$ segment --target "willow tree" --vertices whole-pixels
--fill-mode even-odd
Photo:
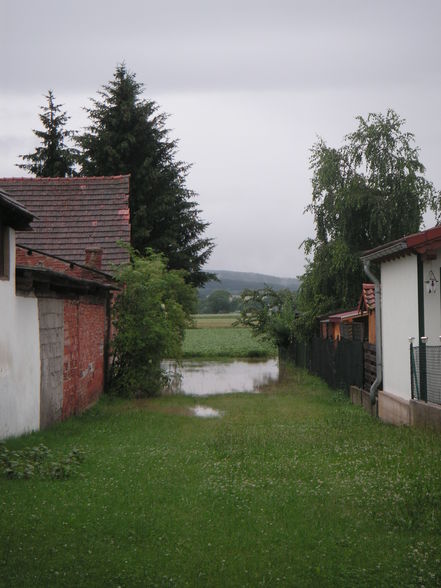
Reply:
[[[331,310],[354,306],[359,296],[362,282],[365,278],[359,257],[362,251],[418,231],[422,222],[423,215],[429,205],[437,211],[440,194],[424,176],[425,169],[419,158],[419,150],[414,143],[414,135],[404,129],[405,121],[390,109],[384,114],[370,114],[365,118],[357,116],[358,128],[346,136],[342,148],[329,147],[321,138],[311,149],[310,166],[313,172],[312,183],[312,200],[305,210],[313,214],[315,229],[315,237],[307,239],[304,244],[307,261],[298,298],[299,309],[303,312],[299,325],[303,335],[310,334],[315,317]]]

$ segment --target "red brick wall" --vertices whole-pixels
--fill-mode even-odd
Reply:
[[[16,265],[30,267],[42,267],[68,275],[72,277],[90,280],[100,283],[108,283],[112,280],[101,273],[55,257],[42,253],[38,253],[17,244],[16,249]]]
[[[104,344],[106,332],[106,313],[105,302],[94,303],[85,299],[64,301],[64,359],[63,382],[63,403],[62,418],[64,419],[73,414],[77,414],[97,400],[103,391],[104,381]]]
[[[64,353],[63,376],[63,397],[62,420],[73,414],[77,414],[96,401],[103,391],[104,385],[104,348],[107,328],[106,305],[105,297],[93,298],[85,296],[64,298]],[[70,276],[94,281],[100,283],[107,283],[112,282],[111,278],[92,270],[49,255],[32,251],[23,246],[17,245],[16,250],[16,265],[28,267],[44,267]]]

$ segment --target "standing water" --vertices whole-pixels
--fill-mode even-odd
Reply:
[[[179,365],[173,362],[164,362],[163,366],[172,377],[167,392],[172,393],[180,393],[186,395],[205,396],[238,392],[247,392],[254,393],[258,392],[260,387],[271,382],[279,380],[279,368],[277,358],[268,360],[236,360],[227,362],[186,360]]]

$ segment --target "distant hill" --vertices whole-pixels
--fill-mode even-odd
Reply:
[[[220,270],[209,270],[218,277],[219,282],[213,281],[207,283],[204,287],[199,289],[199,297],[206,297],[216,290],[226,290],[232,294],[240,294],[245,288],[254,289],[262,288],[267,285],[277,290],[287,288],[291,290],[297,290],[300,283],[298,279],[294,278],[283,278],[269,275],[254,273]]]

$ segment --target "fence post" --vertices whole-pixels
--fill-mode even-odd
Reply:
[[[409,337],[410,349],[410,365],[411,371],[411,398],[415,400],[414,385],[415,385],[417,399],[419,399],[418,381],[417,377],[415,360],[413,343],[414,337]]]
[[[428,337],[424,336],[420,338],[421,343],[420,344],[420,399],[425,402],[427,402],[427,370],[426,349],[426,345]]]

